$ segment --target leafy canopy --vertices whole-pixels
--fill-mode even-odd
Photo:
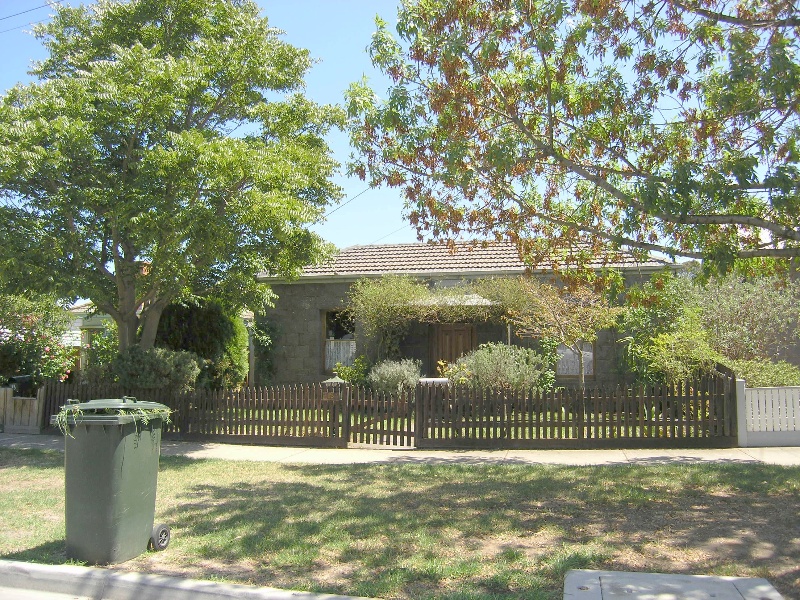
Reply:
[[[331,127],[342,125],[341,109],[314,104],[302,95],[303,78],[311,63],[308,52],[283,42],[251,0],[101,0],[86,7],[57,7],[53,21],[35,28],[49,55],[33,67],[36,83],[14,86],[0,101],[0,234],[0,276],[10,288],[42,288],[65,298],[86,297],[117,323],[121,350],[134,344],[151,347],[161,312],[172,300],[189,294],[222,297],[232,304],[258,307],[270,299],[267,290],[255,284],[255,275],[263,270],[288,276],[325,253],[327,245],[307,228],[341,192],[328,179],[337,167],[323,139]]]
[[[350,168],[363,178],[403,189],[409,218],[421,236],[449,239],[464,235],[516,240],[534,265],[548,261],[557,266],[583,265],[600,256],[611,262],[621,248],[701,259],[723,271],[739,259],[783,259],[800,256],[800,172],[798,166],[800,83],[800,9],[791,1],[656,0],[619,2],[544,0],[409,0],[400,6],[396,38],[381,19],[370,49],[374,64],[391,77],[394,84],[382,100],[362,81],[349,89],[351,137],[360,154]]]

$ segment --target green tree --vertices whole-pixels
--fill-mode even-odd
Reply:
[[[248,372],[249,341],[247,329],[240,315],[227,313],[221,304],[216,301],[174,303],[166,308],[160,321],[155,343],[157,347],[167,348],[174,351],[187,351],[195,354],[206,361],[201,378],[203,384],[208,387],[239,387],[244,381]]]
[[[735,274],[707,279],[699,277],[696,269],[689,269],[677,275],[666,272],[654,275],[649,282],[628,290],[626,296],[627,309],[618,327],[625,333],[627,368],[641,381],[677,380],[713,370],[718,361],[731,367],[738,373],[752,374],[753,381],[791,381],[790,367],[776,363],[798,339],[798,323],[800,319],[800,284],[777,277],[745,277]]]
[[[394,80],[383,101],[363,82],[350,86],[351,141],[361,153],[350,169],[372,183],[400,187],[405,193],[409,218],[421,234],[443,239],[468,234],[517,240],[533,266],[549,262],[553,267],[582,266],[601,257],[612,263],[622,248],[704,259],[706,266],[726,270],[738,259],[782,260],[800,255],[800,174],[798,167],[800,84],[800,9],[790,0],[765,1],[677,0],[598,2],[552,0],[408,0],[399,9],[396,39],[380,19],[370,50],[375,65]]]
[[[18,375],[32,375],[34,385],[40,383],[45,379],[52,378],[64,379],[69,375],[76,356],[62,343],[62,337],[69,327],[71,319],[70,314],[51,297],[45,297],[32,299],[23,296],[0,294],[0,383],[4,383],[10,377]]]
[[[727,276],[713,278],[700,288],[696,295],[703,326],[707,330],[714,349],[730,360],[742,360],[775,359],[785,355],[787,350],[798,342],[798,326],[800,322],[800,282],[788,281],[780,277],[743,277],[732,274]]]
[[[562,288],[527,277],[522,278],[487,280],[478,284],[477,289],[479,294],[503,306],[504,319],[515,327],[518,336],[555,340],[573,352],[578,359],[578,386],[582,389],[585,385],[585,372],[583,348],[584,344],[596,341],[601,330],[615,326],[618,318],[625,309],[610,304],[606,298],[583,285],[570,289]]]
[[[117,323],[120,351],[137,344],[146,349],[153,345],[161,313],[172,301],[189,294],[222,297],[257,308],[269,299],[269,291],[255,282],[255,274],[266,271],[287,276],[326,253],[328,245],[307,229],[341,193],[328,179],[337,167],[323,138],[330,128],[342,124],[341,108],[317,105],[302,96],[303,78],[312,63],[307,52],[283,42],[251,0],[100,0],[86,7],[57,6],[53,20],[34,29],[49,55],[31,69],[38,81],[10,89],[0,103],[0,275],[11,288],[37,287],[65,298],[85,297]]]

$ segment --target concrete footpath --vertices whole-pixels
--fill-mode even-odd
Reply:
[[[575,466],[635,464],[706,463],[759,463],[788,466],[800,466],[800,447],[735,448],[721,449],[677,449],[561,450],[424,450],[376,447],[353,447],[346,449],[327,449],[296,447],[279,447],[187,442],[163,440],[161,455],[166,456],[183,456],[195,459],[209,459],[334,465],[382,463],[387,464],[419,463],[428,464],[541,464]],[[64,450],[64,441],[61,435],[32,435],[0,433],[0,447],[25,449]]]

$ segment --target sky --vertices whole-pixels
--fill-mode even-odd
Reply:
[[[398,0],[258,0],[271,25],[284,31],[283,39],[297,47],[306,48],[317,61],[306,77],[306,94],[311,100],[323,104],[342,104],[344,92],[350,84],[366,76],[378,95],[384,97],[390,81],[374,68],[366,50],[375,29],[375,16],[379,15],[393,28],[396,21]],[[351,151],[346,133],[335,132],[327,139],[335,157],[341,165],[340,174],[333,179],[345,192],[340,204],[329,207],[326,220],[312,229],[340,248],[360,244],[417,242],[415,229],[402,218],[403,201],[398,190],[385,188],[373,189],[356,177],[346,177],[345,166]],[[27,74],[31,61],[43,58],[45,54],[43,47],[30,33],[32,23],[46,21],[53,12],[45,0],[0,0],[0,94],[19,82],[28,82],[33,79]],[[77,5],[79,0],[61,0],[66,4]]]

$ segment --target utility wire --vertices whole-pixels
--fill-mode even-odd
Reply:
[[[0,17],[0,21],[5,20],[24,14],[38,10],[42,8],[49,7],[55,4],[59,4],[64,0],[53,0],[53,2],[49,2],[45,4],[26,10],[9,15]]]
[[[406,224],[400,228],[370,243],[370,244],[374,244],[383,240],[390,236],[403,230],[411,226],[410,224]]]
[[[10,28],[4,30],[0,30],[0,34],[1,34],[9,32],[40,23],[46,22],[49,19],[42,19],[42,20],[30,22],[25,24]]]
[[[319,220],[325,219],[354,200],[362,195],[372,188],[368,187],[356,195],[350,198],[345,202],[339,205],[334,209],[328,213],[327,213]]]

